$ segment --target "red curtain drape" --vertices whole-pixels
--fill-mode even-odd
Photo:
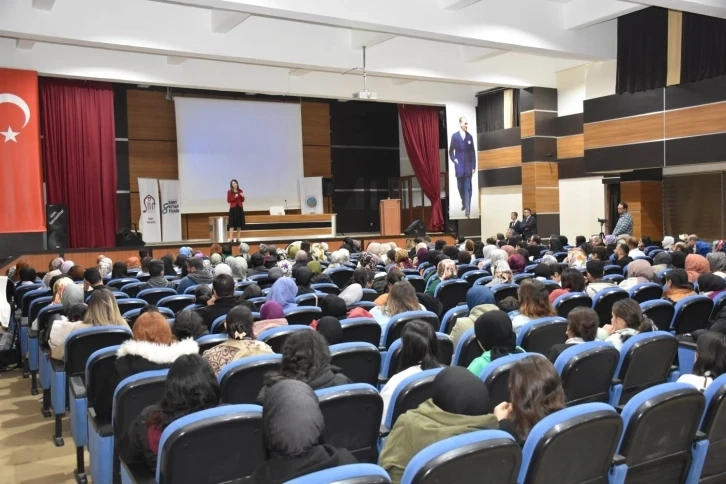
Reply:
[[[60,203],[68,205],[69,245],[74,248],[87,247],[114,247],[117,222],[116,190],[117,185],[113,90],[110,83],[80,81],[50,78],[41,78],[40,88],[43,159],[48,203],[53,204]]]
[[[407,105],[399,105],[398,108],[406,150],[415,174],[425,195],[431,203],[432,207],[431,217],[427,223],[427,229],[431,231],[441,231],[444,227],[444,219],[441,200],[439,137],[439,121],[438,108],[429,106]]]

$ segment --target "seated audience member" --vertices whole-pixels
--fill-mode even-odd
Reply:
[[[553,254],[563,252],[565,251],[563,244],[559,238],[555,235],[551,235],[549,241],[549,251]]]
[[[507,313],[510,318],[511,319],[519,314],[519,302],[517,298],[512,296],[508,296],[497,303],[496,306],[498,309]]]
[[[444,259],[437,264],[437,273],[429,283],[425,291],[426,294],[433,296],[435,293],[436,287],[442,282],[447,280],[457,278],[457,272],[456,261],[449,259]]]
[[[322,266],[319,261],[312,261],[307,264],[308,270],[309,268],[312,274],[311,284],[326,283],[333,283],[328,274],[323,273]]]
[[[685,269],[685,261],[688,254],[681,251],[676,250],[671,252],[672,263],[674,268]]]
[[[622,243],[617,243],[615,250],[616,259],[613,264],[620,266],[622,268],[634,261],[628,254],[628,249],[626,245]]]
[[[591,255],[592,256],[591,260],[595,260],[603,262],[609,265],[609,262],[606,248],[603,246],[594,246]]]
[[[194,304],[204,306],[206,306],[208,302],[213,296],[213,292],[211,287],[207,285],[198,285],[195,289],[194,293],[195,299]]]
[[[472,258],[471,253],[465,250],[461,250],[458,254],[458,258],[457,260],[458,264],[471,264]]]
[[[100,270],[96,267],[92,267],[84,271],[84,291],[93,291],[101,289],[110,289],[104,285]]]
[[[714,274],[704,274],[699,277],[697,281],[700,294],[708,297],[713,300],[726,289],[726,281],[725,279]]]
[[[561,289],[557,289],[548,295],[549,304],[553,304],[558,297],[571,292],[581,292],[585,291],[585,279],[582,273],[579,269],[571,268],[563,270],[560,281]]]
[[[247,276],[260,275],[267,275],[269,270],[265,266],[265,258],[259,251],[250,257],[249,264],[249,268],[247,272]]]
[[[51,304],[61,304],[61,298],[66,288],[72,285],[76,285],[82,292],[82,287],[75,284],[71,278],[66,275],[63,275],[54,277],[51,281],[52,286],[52,294],[53,298]]]
[[[705,331],[697,340],[696,356],[694,366],[691,374],[682,374],[677,381],[690,384],[702,392],[717,378],[726,372],[726,335],[713,331]]]
[[[425,310],[434,313],[440,320],[443,315],[443,305],[439,299],[435,298],[424,293],[417,293],[416,295],[418,300],[420,304],[424,306]]]
[[[63,307],[63,314],[51,318],[46,327],[46,333],[43,337],[45,343],[53,331],[53,325],[58,324],[63,325],[67,323],[77,323],[83,317],[74,319],[70,314],[71,309],[80,306],[84,306],[83,315],[85,315],[86,306],[84,302],[85,298],[85,294],[81,287],[71,282],[71,284],[61,287],[60,292],[59,302]],[[38,330],[38,320],[32,322],[33,329]]]
[[[548,359],[554,364],[560,354],[570,347],[581,343],[594,341],[596,337],[599,325],[599,319],[597,313],[590,308],[578,307],[569,312],[567,319],[568,325],[566,332],[568,340],[563,344],[558,344],[553,346],[548,353]]]
[[[289,260],[283,259],[278,261],[275,268],[270,268],[270,277],[273,277],[272,271],[278,269],[282,272],[282,276],[274,277],[276,279],[283,276],[289,278],[293,277],[293,264]]]
[[[495,410],[495,415],[499,422],[499,428],[511,434],[522,447],[533,427],[547,416],[565,407],[565,396],[561,381],[552,363],[538,356],[529,356],[512,365],[509,375],[509,389],[511,401],[498,406]]]
[[[330,354],[328,345],[323,335],[313,330],[300,330],[292,333],[287,339],[282,350],[281,373],[269,377],[257,398],[259,404],[264,405],[266,401],[266,391],[280,381],[289,379],[297,380],[307,384],[314,390],[327,388],[354,383],[342,373],[340,368],[330,364]]]
[[[266,301],[276,301],[282,306],[284,311],[296,308],[298,304],[294,301],[298,291],[298,287],[291,278],[283,277],[275,281],[266,297]]]
[[[570,268],[575,268],[579,269],[585,267],[587,260],[587,256],[584,250],[580,248],[573,248],[568,251],[568,255],[564,261]]]
[[[164,263],[161,259],[153,259],[149,261],[148,268],[150,279],[139,286],[139,291],[152,288],[174,288],[174,284],[165,278]],[[175,276],[175,273],[171,274]]]
[[[323,335],[329,346],[341,343],[343,337],[342,328],[339,319],[331,316],[325,316],[318,320],[315,327],[316,331],[322,335]]]
[[[480,379],[461,367],[448,367],[435,376],[433,386],[433,396],[415,409],[410,410],[398,418],[391,432],[386,439],[379,460],[379,465],[389,473],[392,483],[399,484],[407,465],[417,453],[430,445],[448,438],[480,430],[500,428],[495,415],[488,413],[489,395],[487,387]]]
[[[512,274],[519,274],[523,273],[527,264],[525,257],[520,254],[515,253],[508,258],[507,262],[510,267]]]
[[[535,266],[533,274],[539,281],[549,280],[552,274],[551,270],[549,265],[542,263],[540,263]]]
[[[598,292],[609,287],[616,287],[616,284],[609,281],[603,280],[604,274],[604,268],[605,264],[599,260],[587,261],[586,268],[586,275],[587,285],[584,292],[593,299]]]
[[[187,261],[187,276],[181,279],[179,286],[177,287],[177,291],[179,294],[183,294],[185,290],[189,287],[202,284],[211,284],[213,280],[213,276],[210,270],[204,266],[204,261],[198,257],[193,257]]]
[[[611,323],[604,326],[598,330],[597,339],[612,343],[615,347],[619,350],[626,341],[631,337],[637,334],[654,330],[654,325],[652,321],[644,315],[638,303],[631,299],[624,299],[616,302],[613,306]]]
[[[273,354],[272,349],[265,343],[255,339],[253,330],[254,320],[251,312],[246,306],[236,306],[230,310],[226,317],[224,326],[229,339],[205,351],[203,356],[211,365],[217,376],[224,366],[231,362],[244,358],[264,354]]]
[[[33,284],[37,281],[37,273],[35,269],[29,266],[22,268],[18,271],[19,277],[18,284],[17,282],[16,287]]]
[[[283,379],[268,387],[268,394],[263,410],[263,418],[264,440],[268,455],[268,460],[261,464],[252,475],[240,480],[241,484],[280,484],[311,473],[344,465],[357,463],[355,457],[346,449],[339,449],[322,443],[322,433],[325,423],[319,404],[317,396],[309,386],[299,381]]]
[[[532,320],[544,317],[553,316],[556,314],[549,300],[549,294],[545,285],[541,282],[534,279],[525,279],[520,285],[518,290],[519,314],[512,318],[512,327],[517,334],[523,325]]]
[[[435,331],[429,324],[419,320],[414,320],[405,325],[401,334],[401,351],[397,373],[390,378],[381,391],[384,406],[382,415],[381,428],[385,429],[384,423],[391,400],[398,384],[408,377],[422,371],[442,367],[438,360],[438,343]]]
[[[142,257],[141,258],[140,266],[140,270],[137,274],[137,278],[139,276],[148,276],[149,274],[148,270],[148,266],[150,262],[152,259],[147,255]]]
[[[61,321],[54,321],[51,330],[49,340],[52,358],[59,360],[64,360],[65,344],[66,340],[72,333],[81,329],[102,326],[123,326],[128,328],[128,325],[121,315],[115,298],[111,291],[94,291],[87,302],[88,308],[83,320],[79,322]],[[76,290],[69,285],[63,292]],[[82,294],[82,288],[72,283]]]
[[[698,254],[688,254],[685,260],[685,269],[687,273],[689,282],[694,283],[700,275],[707,274],[710,270],[710,266],[708,261],[705,257]]]
[[[673,268],[672,261],[672,257],[671,253],[663,251],[656,254],[653,258],[653,264],[652,268],[655,275],[664,270]]]
[[[420,304],[413,286],[407,281],[395,283],[389,294],[387,302],[382,306],[377,306],[370,311],[371,315],[382,326],[381,345],[385,344],[385,331],[389,321],[394,316],[407,311],[412,311],[425,310],[424,306]]]
[[[231,257],[227,258],[227,264],[231,267],[232,275],[236,282],[244,281],[247,277],[247,270],[248,266],[247,261],[244,257],[238,256],[236,257]]]
[[[630,237],[626,239],[626,243],[628,250],[628,256],[633,259],[637,257],[644,257],[645,253],[640,249],[639,244],[639,240],[634,237]]]
[[[417,269],[422,264],[429,262],[429,249],[424,247],[417,249],[416,253],[416,257],[414,259],[413,264]]]
[[[645,248],[650,247],[654,245],[650,237],[646,235],[643,235],[638,242],[638,248],[644,251]]]
[[[410,260],[408,253],[405,249],[400,248],[395,250],[395,264],[397,268],[404,269],[410,269],[414,268]]]
[[[367,284],[368,270],[361,268],[355,269],[352,277],[348,284],[338,296],[345,301],[348,306],[359,301],[363,298],[363,289]]]
[[[281,326],[288,325],[288,323],[284,316],[284,312],[281,305],[275,301],[267,301],[260,307],[260,314],[261,320],[254,323],[253,328],[254,337],[256,338],[265,330]]]
[[[675,242],[675,241],[674,237],[670,236],[665,236],[663,239],[662,244],[662,248],[666,251],[671,251],[672,248]]]
[[[386,273],[385,272],[385,277],[379,277],[374,279],[371,287],[377,291],[380,295],[374,302],[377,306],[384,306],[388,299],[391,288],[398,282],[404,281],[404,275],[398,268],[394,268]]]
[[[473,328],[477,319],[486,312],[497,309],[494,296],[489,288],[481,285],[475,285],[468,290],[466,296],[466,303],[469,310],[469,315],[457,319],[451,331],[450,336],[453,342],[455,349],[464,333]]]
[[[75,266],[74,262],[70,260],[65,260],[61,265],[60,269],[62,274],[67,275],[71,269],[71,268]],[[25,265],[29,266],[28,261],[22,260],[17,263],[17,272]]]
[[[665,273],[665,284],[663,294],[663,298],[674,304],[686,297],[691,296],[696,294],[693,289],[693,285],[689,282],[687,272],[683,269],[674,269]]]
[[[505,260],[499,260],[492,263],[491,270],[493,277],[491,281],[486,284],[487,287],[491,287],[512,282],[513,274],[508,262]]]
[[[235,283],[231,276],[222,274],[215,277],[213,284],[213,296],[207,301],[206,306],[195,310],[202,318],[205,326],[211,331],[211,327],[213,323],[218,317],[228,313],[234,307],[239,303],[239,299],[234,295],[235,291]]]
[[[340,249],[333,252],[330,257],[330,263],[323,273],[328,274],[334,269],[344,267],[349,260],[348,252]]]
[[[581,247],[586,243],[586,239],[584,236],[580,235],[577,235],[575,241],[575,246],[579,248],[580,247]]]
[[[718,251],[720,252],[713,252],[709,253],[706,257],[709,263],[710,271],[714,274],[722,278],[726,278],[726,253]]]
[[[167,253],[160,259],[163,265],[163,269],[164,275],[169,276],[177,276],[177,272],[174,265],[175,259],[172,253]]]
[[[694,253],[702,256],[705,257],[712,251],[712,248],[710,244],[702,241],[697,241],[695,244],[694,249]]]
[[[73,265],[69,270],[67,274],[74,282],[82,282],[84,279],[84,269],[83,267],[78,265]]]
[[[166,427],[177,419],[199,411],[215,407],[219,404],[220,390],[217,380],[209,364],[198,354],[181,355],[171,366],[165,381],[164,395],[160,402],[146,408],[136,417],[118,443],[119,457],[129,464],[145,464],[150,471],[155,472],[161,435]]]
[[[43,278],[43,283],[52,289],[52,286],[50,286],[50,280],[54,277],[58,275],[63,274],[60,269],[64,261],[63,258],[57,257],[52,259],[49,265],[49,270]]]
[[[347,306],[344,300],[338,296],[330,294],[323,297],[319,302],[319,306],[322,312],[322,317],[327,316],[331,316],[340,319],[345,318],[347,313]]]
[[[175,338],[179,341],[190,338],[195,340],[202,336],[208,335],[209,333],[200,315],[191,310],[183,310],[176,313],[174,323],[172,327],[172,332]]]
[[[298,268],[295,272],[295,280],[297,284],[297,296],[305,294],[315,293],[315,289],[311,287],[312,276],[312,272],[306,266]]]
[[[623,289],[628,290],[637,284],[656,281],[657,279],[650,263],[646,260],[641,259],[639,260],[635,260],[629,264],[627,274],[628,278],[619,283],[619,287]]]
[[[127,266],[125,262],[120,261],[113,264],[111,275],[111,280],[115,279],[124,278],[128,277]]]
[[[511,321],[507,313],[500,310],[492,310],[480,316],[475,323],[475,332],[478,344],[484,353],[469,364],[468,370],[476,376],[480,376],[485,367],[492,361],[498,358],[512,354],[522,353],[525,351],[516,345],[516,335],[512,327]]]

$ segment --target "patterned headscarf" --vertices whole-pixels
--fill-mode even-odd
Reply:
[[[508,262],[499,260],[492,265],[493,279],[487,286],[492,286],[511,282],[512,278],[512,271],[508,263]]]
[[[312,259],[316,261],[325,260],[326,258],[324,249],[321,243],[314,243],[311,247],[311,251]]]
[[[64,258],[58,257],[52,260],[50,264],[51,270],[60,270],[61,267],[64,262]]]
[[[292,276],[292,272],[293,266],[292,262],[286,259],[285,259],[278,261],[277,265],[282,271],[284,277],[290,277]]]
[[[440,261],[437,267],[437,273],[441,281],[442,281],[457,277],[457,271],[456,262],[450,259],[445,259]]]
[[[711,252],[706,257],[709,262],[711,272],[726,272],[726,253],[720,252]]]
[[[113,263],[111,259],[106,257],[99,261],[98,266],[100,272],[102,277],[104,277],[111,274],[112,273],[112,269]]]
[[[362,252],[359,261],[359,266],[369,271],[374,271],[376,268],[376,263],[373,257],[373,255],[367,252]]]

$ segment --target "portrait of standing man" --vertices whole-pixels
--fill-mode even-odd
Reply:
[[[455,166],[455,174],[457,181],[457,187],[461,200],[462,206],[461,210],[465,211],[465,217],[469,217],[471,209],[472,185],[472,177],[476,170],[476,154],[473,136],[468,131],[468,122],[466,117],[462,116],[459,119],[459,130],[452,134],[449,147],[449,157]]]

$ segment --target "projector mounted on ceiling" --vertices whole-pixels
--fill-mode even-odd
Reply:
[[[367,83],[366,60],[366,46],[363,46],[363,69],[362,67],[363,75],[363,85],[364,89],[361,91],[353,93],[352,97],[356,99],[367,100],[373,100],[377,99],[377,92],[367,91]],[[350,71],[346,72],[350,72],[354,70],[360,70],[360,68],[355,68]]]

